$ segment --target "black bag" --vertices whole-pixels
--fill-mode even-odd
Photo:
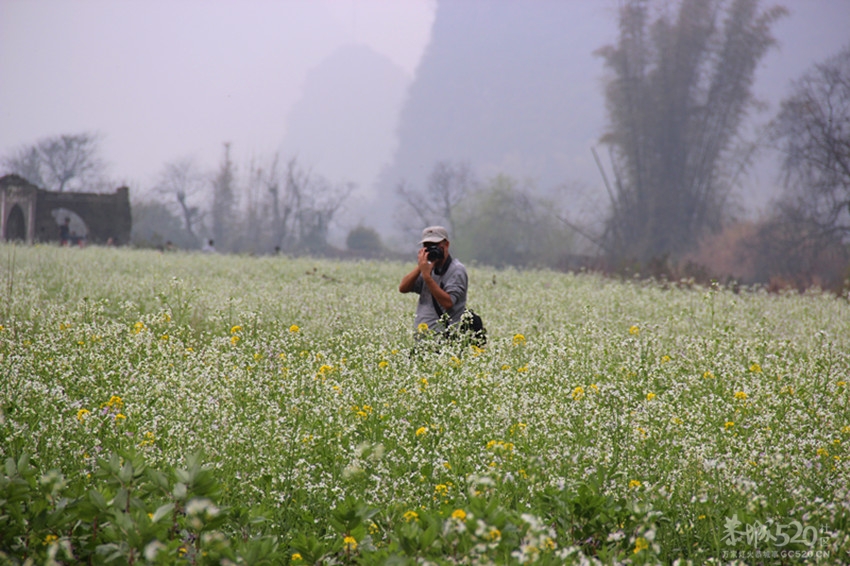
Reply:
[[[471,309],[466,309],[466,310],[461,317],[461,330],[471,335],[472,339],[472,343],[479,347],[481,347],[485,345],[487,341],[486,328],[484,327],[482,318]]]
[[[470,344],[483,348],[487,341],[486,329],[485,329],[482,318],[471,309],[467,308],[461,316],[460,322],[456,326],[448,326],[448,320],[445,321],[447,327],[444,333],[445,337],[452,338],[469,339]],[[444,311],[436,300],[432,295],[432,301],[435,309],[439,317],[448,319],[448,313]]]

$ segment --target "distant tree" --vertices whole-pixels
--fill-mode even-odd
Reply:
[[[384,247],[379,234],[372,228],[360,225],[354,228],[348,233],[346,240],[346,245],[347,249],[360,255],[371,257],[379,256],[383,251]]]
[[[550,202],[538,196],[529,188],[522,189],[515,180],[506,176],[498,176],[486,185],[478,188],[458,211],[458,232],[452,239],[452,246],[460,257],[494,266],[555,266],[559,259],[570,252],[573,233],[558,220],[556,207]]]
[[[132,204],[132,221],[131,244],[137,247],[148,248],[164,247],[169,240],[176,247],[182,249],[198,249],[198,240],[189,235],[182,224],[181,218],[173,213],[165,203],[153,201],[139,201]]]
[[[271,221],[275,246],[282,250],[297,253],[321,253],[326,250],[328,233],[331,223],[353,190],[355,185],[348,183],[333,183],[301,166],[295,157],[291,158],[279,176],[277,155],[264,182],[271,200]]]
[[[850,235],[850,44],[837,54],[811,69],[793,84],[790,95],[783,101],[780,112],[773,125],[773,133],[780,149],[784,153],[783,169],[786,192],[781,207],[783,217],[788,221],[795,217],[807,227],[803,232],[824,242],[839,241]]]
[[[202,213],[200,208],[192,203],[203,190],[207,175],[200,171],[193,159],[185,158],[166,164],[160,173],[155,190],[159,193],[175,201],[179,208],[184,228],[192,240],[197,240],[196,225],[201,222]]]
[[[801,289],[816,286],[826,289],[841,290],[848,275],[849,250],[835,232],[824,230],[822,225],[811,217],[808,211],[793,200],[780,200],[766,220],[759,224],[757,232],[746,241],[746,249],[751,251],[757,281],[771,283],[776,287],[790,287]]]
[[[475,186],[475,180],[469,165],[460,163],[455,164],[447,161],[439,161],[434,166],[429,176],[427,185],[424,190],[418,190],[402,181],[397,187],[396,192],[401,197],[403,204],[401,213],[403,218],[401,224],[404,229],[417,232],[426,226],[439,224],[448,227],[450,235],[457,231],[456,210]],[[411,214],[417,218],[419,225],[410,222]]]
[[[37,186],[56,191],[74,190],[79,191],[103,190],[105,183],[105,165],[100,156],[99,140],[97,135],[89,133],[69,134],[45,138],[32,145],[22,146],[2,159],[2,165],[6,172],[18,174]]]
[[[609,120],[608,130],[601,140],[609,147],[614,171],[614,185],[610,190],[611,207],[605,233],[606,247],[620,257],[644,261],[667,254],[677,255],[694,248],[703,234],[718,230],[728,209],[728,196],[736,175],[746,166],[750,150],[736,138],[753,103],[751,88],[756,66],[774,42],[770,30],[773,23],[786,12],[780,7],[759,10],[759,0],[681,0],[672,4],[645,0],[622,0],[619,15],[618,43],[598,50],[611,74],[605,91]],[[658,14],[653,22],[651,11],[658,6]]]
[[[225,142],[223,155],[219,170],[212,183],[213,193],[211,212],[211,225],[212,236],[219,250],[229,249],[231,235],[231,227],[235,220],[236,207],[235,186],[235,168],[230,156],[230,144]]]

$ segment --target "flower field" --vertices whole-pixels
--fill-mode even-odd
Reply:
[[[432,348],[426,340],[414,348],[414,296],[397,293],[398,282],[413,264],[188,254],[97,248],[12,247],[0,245],[0,448],[0,562],[69,563],[477,564],[662,563],[847,563],[850,553],[850,304],[829,294],[783,295],[605,279],[596,275],[505,271],[470,266],[470,306],[483,316],[490,340],[484,348]]]

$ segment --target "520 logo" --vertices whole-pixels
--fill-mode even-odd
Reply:
[[[783,547],[790,544],[797,544],[812,548],[817,545],[819,534],[817,529],[813,526],[806,526],[795,520],[787,524],[777,523],[770,523],[766,524],[759,521],[744,524],[740,521],[736,513],[731,517],[726,517],[724,528],[724,534],[721,540],[731,547],[741,542],[757,548],[762,543],[772,544],[777,547]]]

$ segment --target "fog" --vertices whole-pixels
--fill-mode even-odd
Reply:
[[[223,142],[230,142],[233,160],[239,165],[280,152],[333,181],[357,184],[346,213],[337,217],[338,233],[361,223],[392,231],[393,187],[402,179],[420,186],[437,159],[467,162],[481,179],[504,172],[546,191],[565,186],[582,198],[601,193],[601,178],[590,151],[605,128],[602,61],[592,53],[616,39],[616,0],[442,0],[183,1],[92,0],[24,2],[0,1],[0,154],[48,136],[86,131],[98,132],[111,179],[128,184],[136,197],[149,191],[164,163],[189,156],[211,171],[221,159]],[[847,41],[850,3],[845,0],[784,0],[790,14],[773,28],[779,45],[767,55],[757,73],[754,93],[765,105],[749,122],[753,130],[772,116],[791,81],[816,62],[838,51]],[[777,157],[765,151],[737,192],[741,206],[754,215],[777,190]]]

